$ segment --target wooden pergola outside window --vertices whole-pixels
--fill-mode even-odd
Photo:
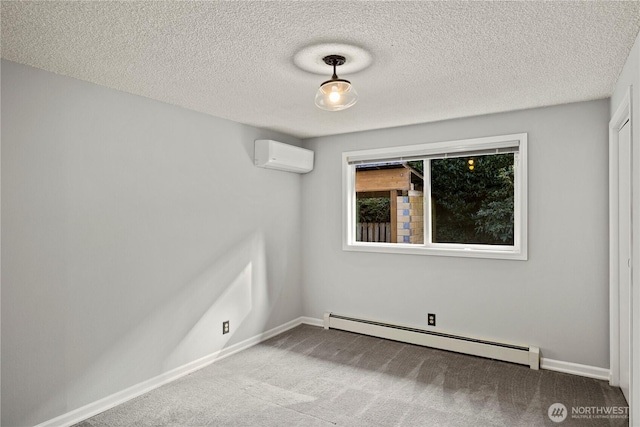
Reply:
[[[416,182],[423,183],[423,177],[420,172],[410,166],[405,162],[391,162],[387,163],[383,163],[363,165],[356,168],[356,198],[390,197],[391,242],[397,242],[397,197],[414,188]]]

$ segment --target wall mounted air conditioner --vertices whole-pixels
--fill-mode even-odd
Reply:
[[[310,150],[279,142],[272,140],[255,140],[255,151],[254,160],[256,166],[271,169],[300,173],[305,173],[310,172],[313,168],[314,152]]]

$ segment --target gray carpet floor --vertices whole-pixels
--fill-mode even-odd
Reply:
[[[129,426],[346,426],[350,427],[377,426],[627,426],[627,418],[571,417],[572,407],[627,407],[620,388],[610,387],[607,382],[543,370],[535,371],[527,367],[334,330],[302,325],[80,423],[76,427]],[[554,403],[563,403],[570,413],[562,423],[552,422],[548,415],[549,406]]]

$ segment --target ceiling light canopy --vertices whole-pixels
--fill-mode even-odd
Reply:
[[[331,79],[322,83],[316,94],[315,103],[318,108],[328,111],[338,111],[346,109],[354,105],[357,101],[357,93],[349,81],[338,77],[336,73],[336,67],[343,65],[346,61],[345,57],[340,55],[327,55],[322,60],[328,65],[333,67],[333,74]]]

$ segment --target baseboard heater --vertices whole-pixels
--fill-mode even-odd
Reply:
[[[517,345],[501,342],[490,341],[466,336],[462,336],[371,320],[338,315],[333,313],[324,313],[324,329],[337,329],[397,341],[461,353],[526,365],[535,370],[539,370],[539,347]]]

